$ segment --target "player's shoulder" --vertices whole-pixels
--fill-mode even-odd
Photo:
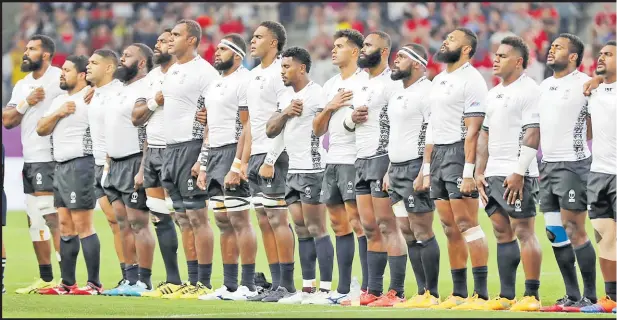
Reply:
[[[467,63],[461,67],[461,74],[460,72],[461,78],[463,78],[466,82],[470,82],[473,83],[479,81],[485,82],[484,78],[478,69],[474,67],[471,63]]]
[[[328,79],[324,84],[324,87],[329,87],[334,84],[341,80],[341,73],[337,74]]]
[[[488,91],[488,95],[491,96],[495,95],[503,91],[503,87],[504,89],[502,82],[500,82],[500,83],[496,85]]]
[[[592,77],[585,73],[577,70],[576,70],[572,73],[571,77],[572,81],[582,85],[583,84],[592,79]]]
[[[52,76],[58,75],[59,76],[62,72],[63,71],[59,68],[54,66],[50,66],[49,74]]]
[[[518,89],[523,93],[537,93],[540,89],[540,85],[532,78],[524,74],[521,77],[519,87]]]

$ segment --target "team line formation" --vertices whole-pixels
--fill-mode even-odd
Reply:
[[[299,47],[285,48],[286,32],[281,23],[264,20],[254,32],[249,45],[238,34],[225,35],[218,45],[213,66],[196,54],[202,29],[194,20],[182,20],[159,36],[154,49],[140,43],[128,45],[120,56],[108,49],[96,50],[92,56],[69,56],[61,68],[53,67],[54,42],[44,34],[30,37],[20,69],[31,72],[17,83],[2,114],[3,125],[9,129],[20,125],[24,156],[23,181],[32,238],[39,257],[40,279],[17,294],[136,296],[169,299],[234,300],[304,304],[437,309],[616,313],[616,232],[615,41],[609,41],[599,52],[596,78],[577,71],[585,47],[577,36],[563,33],[551,44],[546,64],[555,72],[539,85],[524,74],[530,54],[521,37],[505,37],[494,55],[493,73],[503,81],[489,91],[481,74],[470,64],[478,42],[474,32],[460,27],[448,34],[435,58],[447,67],[431,81],[426,78],[427,49],[415,42],[393,49],[388,33],[373,32],[365,36],[346,28],[333,34],[332,63],[341,70],[322,86],[310,80],[311,59],[308,51]],[[561,300],[541,303],[539,294],[542,253],[535,228],[536,202],[544,215],[546,230],[567,291]],[[104,290],[99,278],[101,245],[92,221],[97,200],[112,230],[122,278],[114,288]],[[477,221],[480,199],[491,221],[496,240],[500,294],[489,298],[487,284],[489,256],[486,235]],[[446,238],[453,290],[447,297],[437,291],[441,250],[432,227],[436,208]],[[211,284],[214,237],[208,214],[208,203],[219,231],[224,275],[223,285],[216,290]],[[272,282],[255,269],[257,241],[249,210],[255,210]],[[153,287],[151,277],[155,240],[149,224],[153,224],[166,271],[166,281]],[[174,223],[179,226],[188,268],[188,281],[182,282],[177,262],[178,237]],[[88,282],[80,288],[75,279],[76,260],[81,247],[87,268]],[[411,264],[418,290],[407,300],[404,291],[407,260]],[[53,243],[61,269],[61,282],[54,282],[49,241]],[[515,295],[515,276],[521,260],[525,276],[525,293]],[[294,287],[294,251],[298,246],[303,288]],[[597,254],[585,229],[587,213],[596,232]],[[355,250],[359,251],[362,279],[351,278]],[[605,280],[605,294],[596,293],[596,262]],[[241,65],[247,53],[261,62],[250,71]],[[473,290],[469,295],[466,265],[472,264]],[[332,289],[334,256],[338,265],[338,285]],[[384,271],[389,264],[389,290],[384,290]],[[391,70],[387,65],[391,50],[398,50]],[[334,244],[326,227],[328,219],[336,236]],[[540,142],[543,154],[540,165],[535,159]],[[577,279],[577,265],[583,280],[582,294]],[[323,147],[324,134],[329,133],[328,151]],[[593,155],[585,142],[593,136]],[[3,280],[6,259],[3,241]]]

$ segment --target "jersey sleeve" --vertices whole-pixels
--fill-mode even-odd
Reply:
[[[324,100],[326,100],[325,93],[322,87],[316,86],[314,90],[310,94],[310,104],[307,106],[309,114],[315,116],[318,112],[320,112],[324,109],[327,102]]]
[[[49,107],[45,112],[43,116],[43,117],[47,117],[51,115],[63,105],[63,99],[59,96],[55,98],[54,98],[51,103]]]
[[[322,88],[322,98],[324,102],[322,107],[318,108],[316,111],[317,113],[322,112],[325,108],[325,106],[331,101],[328,101],[327,97],[329,88],[333,87],[332,86],[333,81],[332,78],[328,80],[327,80]]]
[[[463,112],[465,117],[481,117],[485,115],[486,109],[486,101],[488,93],[488,89],[485,81],[479,74],[478,77],[473,77],[466,82],[464,90],[465,90],[465,102]]]
[[[212,83],[220,78],[220,76],[212,66],[207,62],[203,60],[202,66],[200,72],[201,72],[200,83],[200,89],[201,95],[204,99],[206,97],[208,89]]]
[[[238,107],[240,111],[244,111],[248,110],[248,102],[247,93],[250,77],[246,76],[244,80],[243,78],[238,86],[237,94],[238,96]]]
[[[17,106],[22,100],[27,98],[23,96],[23,90],[22,85],[23,87],[23,81],[19,80],[14,87],[12,91],[11,97],[9,101],[6,106],[7,107],[17,107]]]
[[[529,92],[523,102],[522,109],[522,122],[523,128],[528,128],[532,127],[539,128],[540,119],[538,101],[539,101],[540,93],[539,87],[527,88]]]

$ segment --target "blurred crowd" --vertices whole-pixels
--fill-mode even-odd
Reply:
[[[544,65],[549,44],[561,31],[580,35],[585,19],[593,19],[592,42],[588,44],[581,70],[590,74],[595,71],[595,53],[608,39],[615,39],[615,5],[609,3],[594,17],[589,17],[585,11],[587,3],[492,3],[487,2],[465,3],[458,2],[442,3],[369,2],[365,3],[290,3],[177,3],[151,2],[129,3],[95,3],[81,2],[67,3],[42,2],[38,3],[23,3],[19,14],[13,17],[18,27],[8,47],[3,51],[3,103],[14,84],[25,75],[19,68],[27,38],[36,33],[46,34],[55,38],[57,49],[53,64],[59,67],[70,54],[91,54],[95,49],[110,48],[119,52],[130,43],[141,42],[153,47],[160,32],[182,18],[196,19],[204,29],[198,53],[212,63],[216,45],[225,33],[241,33],[248,42],[254,29],[263,20],[281,21],[288,31],[288,46],[304,46],[313,54],[313,68],[311,72],[313,80],[321,84],[338,71],[331,64],[332,35],[337,29],[352,28],[365,34],[380,29],[392,35],[393,47],[412,42],[422,43],[433,54],[438,50],[446,34],[457,26],[471,28],[479,37],[478,48],[473,61],[492,86],[499,82],[491,76],[492,54],[504,36],[519,35],[525,39],[531,50],[531,59],[527,73],[539,82],[551,74]],[[428,72],[430,79],[442,70],[443,66],[430,59]],[[248,57],[244,63],[249,69],[258,62]]]

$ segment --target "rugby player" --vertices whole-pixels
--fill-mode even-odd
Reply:
[[[539,113],[537,101],[540,91],[539,87],[533,79],[524,74],[529,58],[529,49],[521,37],[505,37],[495,53],[493,64],[493,74],[501,78],[502,82],[489,91],[487,99],[487,110],[478,142],[475,176],[477,185],[485,210],[490,217],[497,242],[497,260],[501,290],[499,296],[485,304],[483,310],[539,311],[540,306],[539,292],[542,252],[535,230],[536,200],[538,189],[538,169],[536,155],[540,140]],[[515,296],[516,272],[522,258],[525,275],[525,291],[523,299],[517,302]]]
[[[615,183],[617,156],[615,152],[617,148],[617,140],[614,121],[616,114],[614,104],[616,100],[616,67],[615,60],[616,42],[613,40],[608,42],[600,51],[596,73],[602,77],[603,83],[596,89],[592,91],[589,101],[588,110],[591,116],[593,137],[592,160],[587,188],[588,206],[590,219],[595,230],[600,268],[603,275],[605,287],[605,296],[599,299],[595,305],[581,307],[580,312],[593,313],[615,312],[617,287],[616,282],[617,272],[616,264],[615,231],[616,197]]]
[[[467,28],[458,28],[448,34],[436,56],[437,60],[446,63],[446,69],[435,77],[429,94],[431,113],[429,124],[434,145],[429,163],[425,162],[425,170],[430,172],[430,192],[433,199],[448,241],[448,252],[453,284],[453,294],[439,305],[430,307],[440,309],[466,309],[477,303],[481,304],[488,300],[487,276],[488,249],[484,233],[478,222],[478,196],[473,175],[475,164],[477,139],[484,116],[486,95],[488,91],[486,82],[482,76],[469,62],[477,48],[477,36]],[[468,299],[466,263],[470,255],[474,282],[474,295]]]
[[[354,95],[352,108],[347,111],[347,115],[342,125],[347,130],[355,133],[357,154],[355,163],[356,173],[355,185],[357,202],[361,220],[368,239],[368,267],[369,277],[368,292],[361,296],[360,304],[377,307],[388,307],[404,300],[404,284],[407,256],[407,247],[401,231],[397,224],[388,194],[383,184],[383,179],[387,173],[390,162],[388,156],[389,132],[388,105],[391,97],[403,87],[402,81],[392,81],[388,60],[391,50],[391,40],[388,34],[376,30],[365,37],[358,61],[358,66],[367,69],[370,78],[360,84],[360,91]],[[390,263],[390,287],[388,293],[382,296],[384,271],[387,263]]]
[[[322,145],[322,139],[314,135],[312,123],[318,110],[323,109],[325,99],[321,86],[310,80],[311,59],[309,52],[299,47],[292,47],[281,53],[281,75],[284,84],[287,88],[279,98],[277,104],[277,112],[267,121],[266,134],[269,138],[283,137],[276,142],[283,144],[289,155],[289,167],[286,180],[287,187],[285,199],[295,225],[299,246],[303,283],[303,292],[298,292],[293,296],[279,300],[279,303],[290,304],[312,304],[328,297],[331,287],[334,257],[334,248],[326,228],[327,219],[325,207],[319,200],[323,178],[325,150]],[[320,277],[319,292],[311,292],[315,275],[315,258],[319,263]]]
[[[105,215],[114,237],[114,248],[120,264],[122,278],[113,289],[104,291],[103,295],[116,295],[119,287],[126,282],[125,247],[130,249],[127,254],[133,262],[135,254],[134,236],[127,224],[119,224],[109,199],[102,188],[102,180],[109,168],[106,163],[107,151],[105,143],[105,114],[108,109],[108,104],[113,103],[113,99],[122,88],[122,82],[113,78],[120,60],[114,51],[107,49],[95,50],[89,61],[86,74],[86,79],[92,86],[93,91],[86,94],[85,99],[88,106],[88,113],[93,155],[95,160],[95,171],[94,192],[99,204]]]
[[[41,136],[52,136],[54,144],[53,158],[56,162],[54,188],[54,207],[69,209],[69,215],[59,210],[59,217],[61,228],[61,241],[62,280],[56,287],[38,290],[41,295],[99,295],[103,290],[99,279],[100,263],[100,240],[94,228],[94,209],[96,205],[94,190],[94,161],[88,116],[88,107],[83,98],[89,88],[86,78],[86,68],[88,64],[88,56],[69,56],[63,64],[59,87],[67,92],[55,98],[43,117],[39,120],[36,131]],[[75,275],[75,269],[81,243],[88,273],[88,280],[85,287],[78,288]]]
[[[368,75],[357,63],[364,40],[364,36],[356,30],[344,29],[336,32],[333,37],[332,62],[339,68],[340,72],[325,83],[323,88],[328,102],[322,110],[318,109],[313,124],[314,134],[319,137],[329,132],[329,143],[320,202],[325,204],[329,212],[331,226],[336,236],[336,252],[339,275],[337,289],[331,292],[330,296],[320,302],[312,301],[316,304],[340,304],[345,301],[350,301],[361,294],[361,291],[366,291],[368,286],[367,239],[362,226],[356,204],[356,195],[354,187],[355,175],[355,169],[354,164],[356,157],[355,135],[340,126],[345,117],[346,107],[351,106],[354,92],[358,92],[360,88],[359,83],[368,79]],[[355,247],[352,231],[356,234],[362,272],[362,284],[352,283],[352,267],[355,254]],[[358,287],[359,290],[352,291],[352,287]]]
[[[2,174],[2,227],[6,227],[7,200],[6,195],[4,189],[4,181],[5,153],[4,146],[2,143],[2,171],[1,176]],[[2,239],[2,294],[5,294],[6,292],[4,285],[4,271],[6,264],[7,257],[6,255],[4,243],[4,236]]]
[[[286,42],[286,31],[280,23],[272,21],[263,21],[254,32],[250,46],[251,56],[260,60],[260,64],[252,69],[249,74],[250,79],[247,88],[247,98],[249,114],[248,130],[245,137],[243,161],[250,155],[247,165],[242,165],[243,175],[248,178],[253,204],[256,210],[272,278],[272,290],[265,290],[247,300],[252,301],[276,302],[285,297],[293,295],[296,291],[293,280],[294,260],[294,235],[288,220],[287,207],[285,200],[286,180],[289,157],[282,149],[275,149],[283,144],[276,145],[273,140],[282,139],[282,135],[272,140],[266,136],[266,123],[277,110],[277,100],[286,89],[281,78],[281,60],[279,56]]]
[[[146,76],[153,66],[152,58],[153,54],[152,50],[144,44],[135,43],[124,49],[119,66],[116,71],[116,78],[123,82],[122,86],[118,87],[104,113],[104,132],[107,155],[108,172],[103,172],[102,185],[112,206],[121,229],[129,227],[134,236],[134,245],[136,256],[127,253],[133,250],[125,240],[123,248],[126,266],[126,274],[127,282],[118,289],[122,295],[133,296],[140,296],[142,292],[152,290],[151,272],[155,241],[149,226],[150,217],[146,203],[146,196],[144,188],[137,185],[135,179],[140,169],[142,160],[142,153],[146,137],[145,127],[135,127],[130,119],[135,101],[148,90],[148,84]]]
[[[196,299],[200,296],[212,292],[211,279],[214,238],[207,211],[207,192],[196,185],[200,164],[198,160],[204,140],[205,125],[196,119],[196,112],[205,108],[204,99],[209,86],[220,78],[216,70],[196,53],[202,34],[201,28],[195,20],[180,20],[172,30],[168,45],[168,52],[176,57],[176,63],[171,66],[167,72],[161,90],[165,106],[163,114],[164,123],[173,124],[165,126],[164,134],[166,146],[163,156],[162,175],[162,183],[172,199],[175,212],[185,211],[194,235],[198,264],[198,282],[190,285],[183,293],[181,299]]]
[[[578,311],[582,307],[596,303],[596,253],[584,227],[587,214],[587,182],[592,159],[586,140],[591,129],[587,125],[587,99],[584,95],[583,85],[591,78],[577,69],[582,61],[584,45],[578,37],[570,34],[561,34],[552,42],[547,59],[547,66],[553,70],[554,74],[542,82],[540,96],[538,103],[540,111],[540,133],[543,157],[540,167],[540,209],[545,215],[547,235],[552,244],[554,253],[566,287],[566,295],[551,306],[543,307],[542,311]],[[581,297],[577,278],[575,261],[580,268],[584,286],[584,291]]]
[[[144,96],[138,98],[132,112],[132,123],[136,126],[146,125],[146,141],[139,174],[135,178],[137,187],[144,186],[147,198],[146,204],[150,210],[152,220],[157,237],[160,250],[166,270],[166,281],[160,283],[155,290],[141,293],[145,297],[161,297],[166,294],[171,294],[181,289],[182,282],[179,274],[177,257],[178,241],[176,229],[165,199],[165,191],[161,185],[161,171],[163,154],[165,147],[162,94],[157,96],[166,73],[175,62],[175,58],[168,53],[168,43],[171,36],[171,29],[165,29],[158,38],[154,48],[153,63],[159,66],[149,72],[146,79],[149,90],[142,92]]]
[[[241,35],[229,34],[224,36],[217,46],[213,68],[222,73],[222,78],[210,86],[205,97],[205,107],[208,111],[208,151],[202,149],[200,173],[196,185],[208,192],[215,216],[216,223],[220,230],[220,240],[223,265],[223,285],[212,293],[198,297],[201,300],[245,300],[257,294],[255,283],[255,262],[257,251],[257,242],[255,233],[250,220],[250,194],[248,182],[240,178],[240,167],[244,144],[245,125],[248,120],[247,99],[248,70],[242,66],[247,46]],[[238,257],[242,259],[242,273],[240,286],[238,284]]]
[[[427,61],[427,50],[420,44],[413,43],[401,47],[397,53],[391,75],[391,80],[401,80],[404,86],[390,98],[388,105],[388,116],[390,123],[388,155],[391,163],[388,174],[384,178],[384,188],[389,188],[393,210],[407,244],[408,256],[417,282],[417,295],[405,302],[393,306],[397,308],[426,308],[439,303],[438,282],[439,268],[440,250],[433,231],[434,205],[427,190],[420,188],[423,182],[421,171],[425,146],[426,131],[430,114],[430,106],[425,93],[430,90],[431,82],[425,76]]]
[[[40,137],[36,132],[37,122],[45,114],[53,99],[64,92],[59,85],[61,70],[50,64],[55,52],[55,44],[50,37],[43,35],[33,35],[27,43],[21,66],[22,72],[30,72],[22,79],[16,83],[12,91],[11,99],[2,111],[2,121],[5,128],[11,129],[21,125],[21,136],[23,148],[24,165],[22,172],[23,183],[26,196],[26,211],[29,223],[29,232],[38,261],[40,278],[30,285],[16,290],[17,294],[27,294],[36,293],[38,289],[50,288],[55,286],[51,261],[50,238],[55,249],[58,260],[60,263],[60,236],[57,211],[54,207],[53,188],[53,181],[55,164],[53,160],[53,145],[50,137]]]

